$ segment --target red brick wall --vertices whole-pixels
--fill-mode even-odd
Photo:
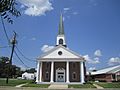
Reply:
[[[79,62],[75,62],[70,62],[69,66],[70,72],[69,77],[70,77],[69,81],[70,79],[70,82],[80,82],[80,63]],[[77,75],[76,74],[76,79],[74,79],[73,80],[72,75],[74,71]],[[75,64],[75,66],[74,68],[73,63]]]
[[[99,75],[95,75],[94,77],[97,82],[97,80],[100,81],[105,81],[110,82],[114,79],[112,79],[112,74],[101,74]]]
[[[47,62],[47,63],[45,62],[42,63],[42,80],[43,82],[50,82],[50,75],[52,74],[50,73],[51,72],[51,62]],[[46,78],[46,72],[48,72],[49,73],[49,76],[48,79]],[[47,64],[47,63],[49,63]]]

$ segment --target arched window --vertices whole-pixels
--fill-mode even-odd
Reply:
[[[59,39],[59,44],[63,44],[63,39]]]
[[[77,75],[76,72],[73,72],[72,75],[72,79],[75,80],[77,79]]]
[[[48,79],[49,79],[49,74],[48,70],[45,74],[45,78]]]

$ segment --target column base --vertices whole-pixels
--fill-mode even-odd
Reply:
[[[66,81],[66,83],[70,83],[70,81]]]
[[[54,83],[54,81],[50,81],[50,83]]]

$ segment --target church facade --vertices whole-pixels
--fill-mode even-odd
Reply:
[[[38,58],[37,59],[38,64],[37,65],[37,69],[36,82],[37,84],[46,83],[72,83],[70,84],[74,83],[78,83],[82,84],[85,83],[85,59],[81,56],[73,51],[67,48],[66,42],[65,39],[64,28],[62,15],[60,16],[59,31],[57,37],[56,46],[51,50],[45,53]]]

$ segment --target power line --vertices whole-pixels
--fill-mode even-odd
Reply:
[[[30,67],[26,65],[18,55],[14,49],[14,52],[17,57],[20,61],[25,67],[30,68]]]
[[[17,51],[27,60],[29,61],[36,62],[35,60],[28,58],[23,54],[17,46],[16,47]]]
[[[4,23],[2,16],[1,15],[1,19],[3,27],[4,32],[8,42],[8,44],[10,44],[10,40],[7,33]]]
[[[6,48],[11,46],[0,46],[0,48]]]
[[[4,32],[8,42],[8,45],[10,45],[10,40],[7,33],[4,22],[2,17],[1,15],[1,19]],[[18,55],[14,49],[14,52],[17,57],[22,63],[22,65],[23,63],[25,67],[26,66],[27,68],[31,68],[29,67],[25,64],[24,63],[20,57]],[[35,61],[33,60],[28,58],[20,52],[20,51],[16,46],[17,51],[26,59],[30,61]],[[2,48],[3,48],[3,47],[2,46]],[[5,48],[5,47],[4,46],[4,48]]]

